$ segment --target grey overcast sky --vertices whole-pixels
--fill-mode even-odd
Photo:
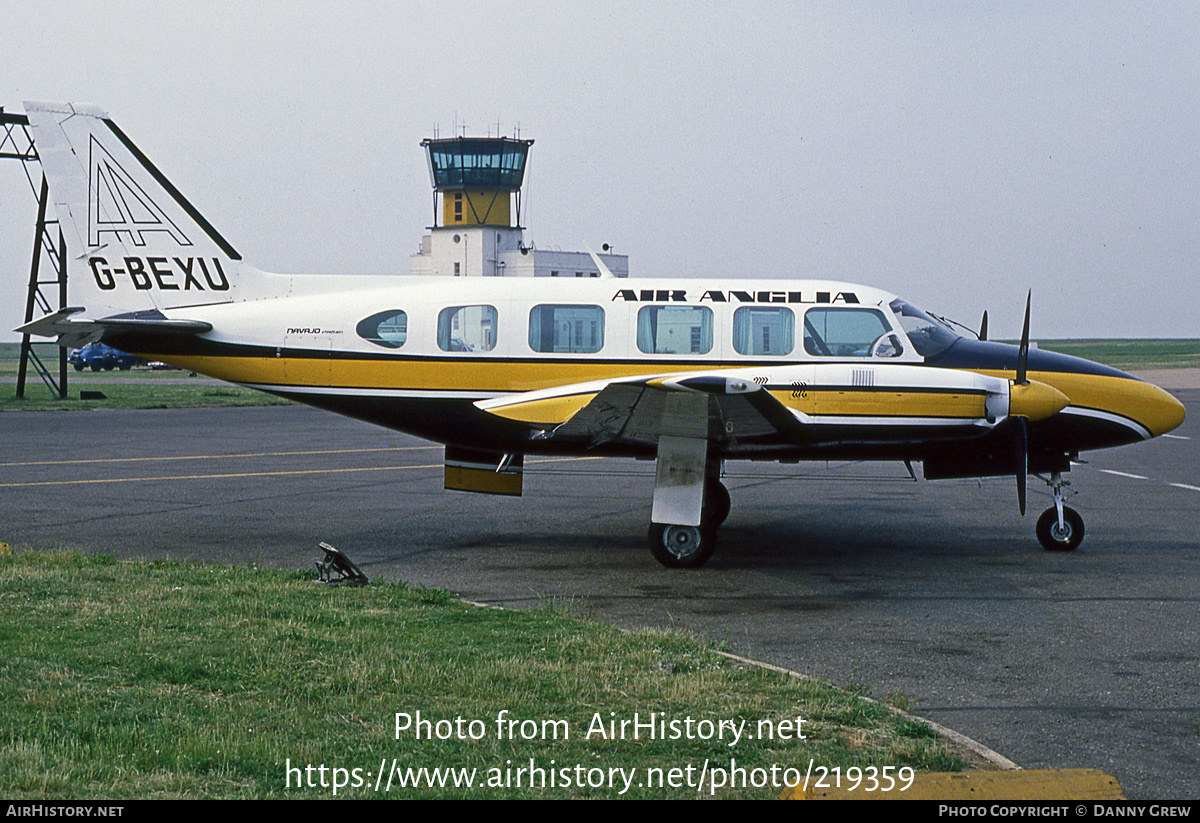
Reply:
[[[608,242],[629,256],[633,276],[834,278],[880,286],[974,327],[988,308],[994,336],[1017,336],[1027,288],[1034,290],[1033,337],[1200,335],[1200,5],[1192,2],[484,2],[0,2],[0,105],[17,112],[25,99],[99,103],[251,263],[271,271],[404,273],[433,211],[421,139],[465,123],[469,133],[514,132],[534,139],[524,201],[527,236],[540,247],[574,249]],[[34,223],[33,197],[14,160],[0,162],[0,340],[21,320]]]

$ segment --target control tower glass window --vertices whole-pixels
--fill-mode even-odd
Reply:
[[[527,154],[530,141],[516,140],[505,138],[451,138],[453,139],[428,141],[429,158],[435,186],[438,190],[453,189],[503,189],[514,191],[521,187]]]

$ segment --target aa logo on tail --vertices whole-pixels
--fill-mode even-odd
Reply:
[[[89,152],[89,189],[88,242],[93,248],[101,245],[100,236],[105,233],[115,233],[119,242],[124,234],[136,246],[146,246],[145,232],[166,232],[182,247],[193,244],[166,213],[113,157],[97,138],[92,134]]]

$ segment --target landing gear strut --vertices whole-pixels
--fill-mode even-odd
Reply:
[[[1039,518],[1035,529],[1039,540],[1047,551],[1072,551],[1081,544],[1085,531],[1082,517],[1073,509],[1063,504],[1063,488],[1071,484],[1063,479],[1061,472],[1054,472],[1047,482],[1050,486],[1054,497],[1054,506],[1046,510]]]
[[[659,440],[657,456],[654,498],[648,539],[653,556],[665,566],[695,568],[703,565],[711,556],[715,547],[717,529],[730,513],[729,493],[720,482],[720,459],[709,459],[707,438],[701,437],[686,437],[678,435],[663,435]]]

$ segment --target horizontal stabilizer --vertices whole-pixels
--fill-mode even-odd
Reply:
[[[75,315],[85,310],[79,307],[70,307],[49,314],[15,329],[17,333],[46,337],[58,337],[57,344],[67,347],[76,347],[102,340],[105,336],[121,332],[140,332],[158,335],[190,335],[210,331],[213,325],[203,321],[168,318],[156,309],[116,315],[100,319],[72,319]]]

